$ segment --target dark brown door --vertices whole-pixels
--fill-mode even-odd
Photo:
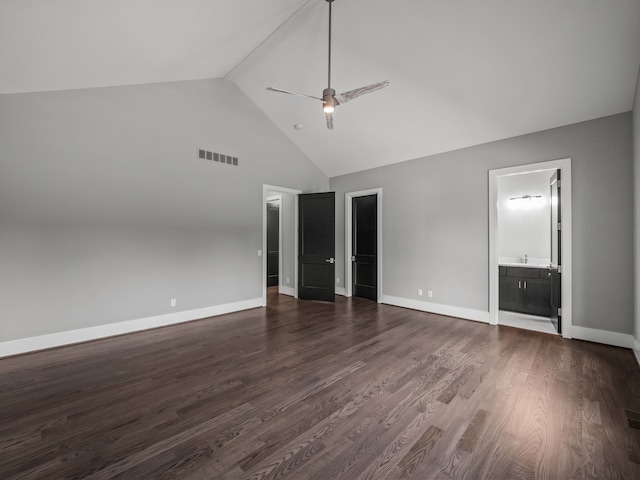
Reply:
[[[327,192],[312,194],[299,194],[299,220],[298,297],[302,299],[312,300],[335,301],[335,192]]]
[[[364,196],[353,197],[352,202],[352,281],[353,295],[377,301],[377,194]]]
[[[268,202],[267,205],[267,287],[270,287],[279,285],[279,202]]]
[[[562,227],[561,192],[561,170],[559,169],[550,177],[551,201],[551,265],[550,270],[551,306],[551,321],[555,329],[559,334],[562,333],[561,310],[561,287],[562,265]]]

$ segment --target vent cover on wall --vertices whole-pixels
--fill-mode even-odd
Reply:
[[[197,157],[200,159],[212,161],[223,164],[238,166],[238,158],[228,155],[213,152],[203,149],[198,148],[197,153]]]

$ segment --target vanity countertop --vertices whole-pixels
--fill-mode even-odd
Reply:
[[[534,268],[549,268],[552,266],[548,263],[544,264],[538,263],[530,263],[506,262],[501,262],[500,261],[499,266],[513,267]]]

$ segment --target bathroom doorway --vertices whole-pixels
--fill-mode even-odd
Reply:
[[[570,159],[559,160],[490,171],[490,286],[489,290],[490,323],[511,326],[550,333],[559,333],[571,339],[571,202]],[[562,204],[562,220],[557,216],[560,210]],[[561,251],[562,255],[560,262],[558,255]],[[558,182],[558,174],[563,182]]]

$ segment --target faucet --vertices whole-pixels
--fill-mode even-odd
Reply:
[[[528,262],[528,256],[526,253],[524,256],[524,263],[527,264]]]

